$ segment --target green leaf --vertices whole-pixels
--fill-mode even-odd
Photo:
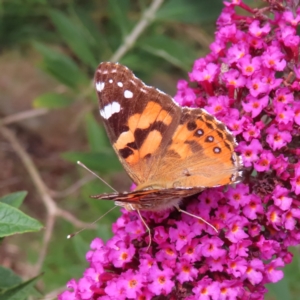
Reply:
[[[172,21],[188,23],[197,24],[205,22],[215,22],[215,21],[219,15],[223,5],[221,0],[215,0],[213,4],[209,1],[204,1],[182,0],[169,0],[161,7],[156,16],[156,20],[163,21]]]
[[[28,299],[26,298],[30,295],[34,285],[37,281],[41,275],[39,275],[25,282],[7,290],[6,290],[0,294],[0,300],[19,300]]]
[[[110,146],[110,142],[108,140],[107,136],[103,127],[98,124],[92,114],[87,114],[85,119],[87,135],[88,136],[89,144],[91,151],[94,152],[101,151],[104,147],[108,147]]]
[[[76,163],[77,161],[81,161],[83,163],[89,168],[94,171],[95,170],[105,173],[122,170],[122,167],[115,154],[111,151],[103,151],[101,152],[93,153],[71,152],[67,152],[62,154],[62,156],[65,160]]]
[[[18,209],[24,200],[27,194],[27,191],[19,191],[21,192],[17,192],[6,195],[0,198],[0,202],[5,203],[12,206]]]
[[[0,237],[12,235],[18,233],[22,233],[36,231],[40,230],[43,226],[40,222],[30,217],[19,210],[5,203],[0,202]]]
[[[47,93],[40,95],[36,98],[33,101],[33,106],[36,108],[44,107],[45,108],[51,108],[51,109],[64,107],[68,106],[73,103],[73,99],[68,98],[65,96],[60,94],[54,93]]]
[[[34,42],[33,44],[36,49],[43,55],[44,59],[41,65],[41,68],[54,77],[60,82],[68,86],[73,88],[77,87],[80,83],[87,84],[89,81],[84,75],[82,71],[78,67],[70,58],[63,54],[55,51],[48,47],[38,42]]]
[[[162,58],[174,65],[186,71],[190,70],[192,63],[196,56],[189,48],[182,43],[178,41],[165,36],[154,36],[148,37],[141,38],[137,45],[142,49],[152,54]]]
[[[115,0],[111,0],[108,2],[109,6],[109,10],[111,21],[114,22],[121,32],[124,38],[131,29],[131,24],[129,23],[128,12],[130,8],[130,4],[128,0],[121,0],[123,1]]]
[[[52,21],[64,40],[77,56],[85,63],[93,68],[98,64],[98,63],[87,43],[85,34],[82,31],[78,24],[61,12],[56,10],[51,10],[50,15]]]
[[[11,270],[0,266],[0,289],[7,289],[17,285],[21,283],[22,281],[22,279]]]
[[[95,55],[98,62],[99,63],[101,57],[103,57],[103,54],[108,53],[111,55],[111,51],[107,40],[107,36],[101,33],[96,23],[92,19],[90,14],[88,14],[83,10],[79,7],[72,7],[73,14],[77,21],[78,27],[79,25],[86,38],[87,43]],[[102,6],[101,2],[99,5]]]

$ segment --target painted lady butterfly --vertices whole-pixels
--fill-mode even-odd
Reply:
[[[170,96],[153,87],[147,86],[126,67],[116,63],[104,62],[99,65],[95,75],[95,85],[99,100],[100,113],[110,140],[123,166],[131,178],[137,185],[136,189],[131,192],[104,194],[96,195],[91,198],[114,200],[116,205],[124,207],[128,210],[143,210],[156,211],[178,206],[181,199],[198,193],[207,188],[236,183],[241,179],[242,159],[235,152],[236,141],[225,125],[203,109],[197,108],[180,107]]]

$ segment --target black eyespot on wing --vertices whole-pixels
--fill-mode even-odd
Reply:
[[[199,129],[195,131],[194,134],[195,137],[200,137],[204,135],[204,131],[201,129]]]
[[[209,142],[210,143],[214,141],[214,137],[212,136],[207,136],[205,140],[205,142]]]
[[[213,152],[217,154],[221,153],[221,148],[217,147],[214,147],[213,151],[215,151]]]

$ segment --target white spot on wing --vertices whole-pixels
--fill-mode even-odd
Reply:
[[[123,87],[123,83],[122,82],[118,82],[117,84],[119,87]]]
[[[127,98],[132,98],[133,97],[133,93],[131,91],[127,90],[125,90],[124,93],[124,97]]]
[[[100,110],[100,114],[104,119],[108,119],[114,114],[120,112],[121,108],[120,104],[118,102],[114,101],[114,102],[107,104],[104,108]]]
[[[103,82],[97,82],[96,85],[96,89],[99,93],[100,92],[104,89],[105,83]]]
[[[109,79],[109,83],[112,83],[114,81],[111,79]]]

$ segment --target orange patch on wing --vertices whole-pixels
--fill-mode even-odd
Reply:
[[[139,121],[141,117],[141,114],[135,114],[131,116],[128,120],[128,126],[130,131],[134,132],[134,131],[137,127]]]
[[[160,121],[167,125],[171,124],[172,118],[170,115],[167,111],[162,109],[161,105],[157,104],[156,102],[150,101],[147,105],[144,110],[141,114],[135,114],[130,117],[128,121],[128,125],[131,131],[133,131],[137,128],[141,129],[145,129],[147,128],[156,121]]]
[[[173,118],[172,117],[166,110],[162,110],[156,120],[156,121],[160,121],[164,123],[165,125],[169,125],[172,121]]]
[[[147,137],[144,141],[140,149],[140,157],[142,158],[146,156],[148,154],[153,154],[159,147],[161,145],[162,137],[161,133],[157,130],[154,130],[150,132]]]
[[[125,132],[121,133],[118,139],[114,144],[114,147],[119,150],[125,148],[128,143],[134,142],[134,136],[132,132],[130,131]]]
[[[191,149],[191,146],[188,144],[185,144],[181,145],[181,146],[177,148],[176,152],[179,156],[180,154],[181,159],[184,159],[192,155],[193,153]],[[175,152],[175,149],[171,149],[174,150]]]
[[[129,165],[134,165],[138,163],[140,159],[140,157],[139,152],[137,150],[133,150],[133,154],[129,155],[125,160]]]
[[[176,152],[183,159],[193,154],[193,153],[189,144],[185,144],[184,142],[188,140],[187,137],[191,135],[191,131],[188,130],[186,124],[182,125],[179,125],[177,129],[173,135],[172,142],[168,150]]]

